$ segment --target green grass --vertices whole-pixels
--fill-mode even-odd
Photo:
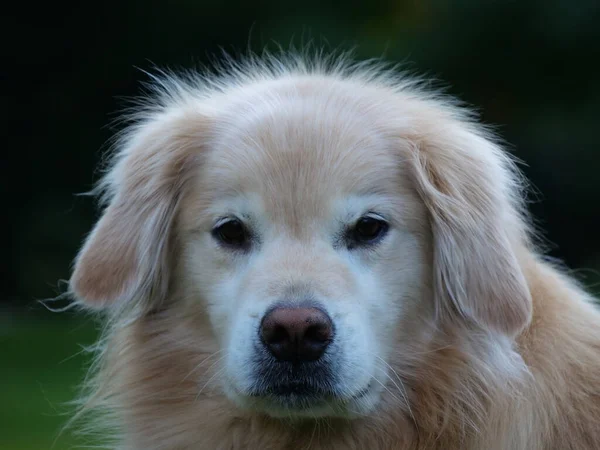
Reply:
[[[90,345],[98,335],[91,323],[80,317],[75,319],[66,314],[49,313],[26,318],[21,314],[4,313],[0,311],[0,425],[0,450],[64,450],[82,446],[80,442],[69,431],[58,437],[59,432],[69,417],[69,407],[65,404],[76,397],[78,384],[84,378],[88,355],[81,353],[81,345]]]

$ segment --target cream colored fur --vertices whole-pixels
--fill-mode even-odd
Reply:
[[[155,95],[142,105],[121,141],[101,187],[107,207],[76,261],[70,287],[78,300],[86,308],[101,309],[106,326],[80,410],[90,428],[99,430],[110,448],[134,450],[218,449],[521,450],[590,450],[600,448],[600,313],[574,282],[542,259],[531,242],[519,173],[493,137],[453,102],[376,65],[353,65],[341,59],[287,57],[257,59],[224,68],[219,76],[157,77]],[[296,288],[320,299],[335,323],[341,399],[307,411],[281,411],[246,394],[255,367],[251,355],[256,324],[267,308]],[[351,251],[334,244],[339,227],[374,209],[389,219],[390,231],[375,249]],[[247,219],[259,236],[257,247],[243,255],[233,255],[217,245],[209,232],[216,219],[229,213]],[[368,394],[356,401],[352,395],[368,383]]]

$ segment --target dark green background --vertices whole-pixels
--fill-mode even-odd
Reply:
[[[148,79],[140,69],[194,67],[217,58],[222,48],[234,55],[268,46],[310,43],[330,49],[355,49],[358,58],[382,57],[393,62],[403,62],[407,69],[446,82],[450,92],[478,108],[485,122],[495,125],[514,153],[527,164],[523,168],[533,184],[530,207],[547,241],[550,255],[563,259],[581,280],[595,290],[600,266],[600,177],[600,155],[597,135],[600,106],[599,61],[600,53],[600,4],[597,0],[445,1],[316,1],[148,1],[12,3],[3,13],[2,118],[4,133],[1,171],[5,222],[10,233],[4,243],[0,305],[0,449],[49,449],[66,409],[63,403],[71,398],[86,360],[78,345],[91,343],[95,333],[88,318],[47,312],[34,300],[52,297],[62,291],[57,281],[68,278],[70,263],[96,216],[94,200],[74,195],[89,190],[99,174],[95,171],[106,142],[120,126],[111,124],[126,104],[123,99],[140,92],[140,82]],[[68,434],[56,441],[55,449],[69,448],[76,440]]]

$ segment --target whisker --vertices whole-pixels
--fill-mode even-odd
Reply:
[[[408,399],[408,395],[404,383],[399,375],[395,369],[388,363],[384,359],[377,355],[374,356],[389,369],[390,369],[397,379],[400,384],[396,383],[396,382],[390,375],[386,373],[386,375],[399,391],[403,398],[409,411],[409,413],[414,422],[416,423],[416,420],[412,411],[409,400]]]
[[[204,390],[211,381],[216,377],[223,373],[224,373],[224,368],[220,368],[222,369],[217,370],[208,380],[198,392],[194,401],[195,402],[196,402]]]
[[[308,450],[310,450],[316,432],[319,425],[319,424],[318,420],[314,414],[313,413],[313,418],[315,421],[315,425],[314,423],[313,429],[310,440],[306,448]]]
[[[380,380],[375,376],[372,376],[372,379],[378,383],[388,394],[390,394],[395,401],[401,402],[401,399],[397,396]],[[367,370],[361,367],[357,366],[357,368],[361,370],[365,373],[369,375],[371,375]]]
[[[191,370],[181,381],[182,384],[192,373],[193,373],[202,367],[202,365],[215,356],[223,352],[224,350],[222,349],[217,351],[210,354],[206,357]],[[220,358],[217,362],[221,360],[224,358]],[[207,369],[208,370],[213,367],[212,366]]]

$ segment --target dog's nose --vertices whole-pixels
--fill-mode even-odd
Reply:
[[[262,320],[260,328],[261,338],[265,345],[276,358],[282,361],[301,362],[314,361],[320,358],[333,338],[333,323],[326,313],[317,308],[285,307],[275,307]]]

